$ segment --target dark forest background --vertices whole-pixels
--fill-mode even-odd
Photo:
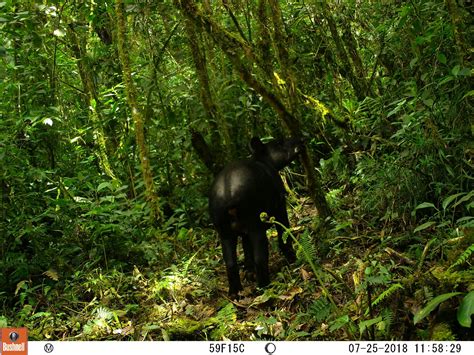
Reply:
[[[30,339],[231,340],[267,339],[286,340],[376,339],[437,340],[472,339],[471,315],[474,311],[474,231],[472,57],[474,7],[470,0],[313,1],[309,0],[135,1],[9,1],[0,3],[0,326],[28,326]],[[258,293],[247,282],[241,300],[229,300],[220,244],[208,218],[207,193],[213,176],[226,162],[249,156],[248,144],[253,135],[267,139],[302,135],[306,145],[299,160],[281,173],[288,191],[288,208],[298,261],[290,266],[278,255],[274,230],[270,231],[272,285]]]

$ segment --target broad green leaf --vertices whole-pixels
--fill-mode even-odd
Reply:
[[[467,201],[473,197],[474,195],[474,190],[472,191],[465,196],[458,200],[453,206],[453,208],[458,206],[460,204]]]
[[[470,216],[466,216],[468,217],[463,217],[457,220],[456,223],[459,227],[466,228],[473,228],[474,226],[474,217]]]
[[[111,182],[104,182],[100,184],[99,185],[97,189],[97,192],[101,191],[102,189],[107,188],[112,191],[112,187],[110,183]]]
[[[456,223],[459,223],[472,220],[473,218],[474,220],[474,217],[470,216],[465,216],[467,217],[462,217],[457,220]]]
[[[460,65],[456,65],[456,66],[452,68],[451,73],[455,76],[457,76],[459,74],[460,70]]]
[[[447,197],[447,198],[443,200],[442,205],[442,207],[445,211],[447,207],[452,201],[453,201],[460,196],[464,195],[466,193],[456,193],[458,194],[451,195]]]
[[[416,228],[414,231],[415,232],[417,232],[425,229],[430,227],[431,226],[435,224],[435,222],[434,221],[431,221],[424,223]]]
[[[415,210],[426,208],[434,208],[436,209],[435,205],[432,203],[426,202],[424,202],[415,207]]]
[[[450,75],[448,75],[439,82],[438,86],[441,86],[455,79],[454,78],[454,77]]]
[[[448,293],[440,295],[429,301],[427,305],[415,314],[414,319],[414,324],[416,324],[426,317],[427,316],[441,303],[455,296],[462,294],[461,292],[455,292],[453,293]]]
[[[438,53],[437,57],[439,62],[443,64],[446,64],[447,63],[447,59],[445,55],[442,53]]]
[[[472,90],[468,92],[463,96],[462,100],[463,99],[467,97],[474,96],[474,90]]]
[[[462,68],[460,72],[457,74],[460,76],[470,76],[471,74],[471,69],[467,68]]]
[[[433,106],[434,100],[432,99],[424,99],[423,102],[426,106],[431,107]]]
[[[460,325],[464,327],[470,328],[472,322],[471,317],[474,313],[474,291],[470,291],[462,300],[457,312],[457,318]]]
[[[382,316],[376,318],[363,321],[362,320],[359,324],[359,329],[361,335],[365,330],[366,328],[378,323],[382,321]]]

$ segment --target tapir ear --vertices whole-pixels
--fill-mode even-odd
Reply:
[[[253,137],[250,142],[249,145],[251,151],[253,155],[260,155],[264,150],[264,145],[261,140],[257,137]]]

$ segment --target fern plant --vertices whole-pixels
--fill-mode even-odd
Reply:
[[[376,306],[380,303],[386,299],[387,299],[399,289],[403,289],[403,287],[400,283],[396,283],[396,284],[391,285],[388,289],[384,291],[373,301],[372,302],[372,306]]]
[[[458,258],[448,269],[448,271],[460,265],[465,263],[470,257],[474,252],[474,244],[471,244]]]

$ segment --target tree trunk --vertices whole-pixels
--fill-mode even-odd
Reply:
[[[298,107],[298,100],[296,90],[297,84],[293,72],[288,52],[288,41],[284,31],[284,26],[280,6],[278,0],[268,0],[271,14],[272,14],[274,46],[275,46],[278,60],[285,85],[278,85],[284,88],[284,94],[286,97],[288,106],[293,115],[299,116]]]
[[[220,113],[219,113],[212,94],[208,72],[205,54],[199,42],[198,36],[196,34],[196,27],[191,20],[187,19],[185,24],[190,47],[200,86],[200,95],[203,106],[208,116],[209,122],[212,128],[212,145],[214,148],[212,152],[213,160],[217,168],[222,167],[225,156],[233,157],[234,150],[228,127],[226,122]],[[222,142],[225,148],[224,152],[222,148]]]
[[[445,0],[446,7],[448,11],[451,21],[453,28],[454,35],[454,39],[456,44],[456,49],[458,57],[459,62],[463,64],[464,63],[464,59],[467,53],[467,47],[464,41],[465,36],[464,36],[460,27],[461,19],[458,10],[457,5],[455,0]]]
[[[70,24],[68,32],[71,39],[71,47],[74,58],[75,57],[82,83],[84,92],[86,97],[86,103],[89,109],[88,111],[88,115],[94,129],[94,134],[98,150],[99,165],[105,174],[114,180],[117,180],[109,162],[106,145],[105,134],[103,128],[99,110],[100,104],[95,84],[94,85],[93,75],[88,64],[87,57],[85,50],[72,26]]]
[[[336,24],[328,6],[327,2],[320,2],[320,8],[324,17],[328,23],[329,28],[333,41],[334,41],[337,55],[341,63],[340,67],[341,71],[341,74],[347,78],[351,84],[354,90],[356,96],[359,100],[363,100],[365,97],[365,88],[360,83],[357,78],[355,74],[347,53],[343,42],[338,32]]]
[[[274,70],[271,60],[271,40],[269,26],[267,0],[259,0],[257,12],[258,25],[258,32],[257,43],[261,58],[268,59],[262,61],[263,66],[262,69],[267,76],[272,79]]]
[[[140,157],[142,171],[146,193],[146,197],[151,209],[152,218],[160,220],[163,217],[158,204],[158,198],[155,192],[152,173],[149,160],[148,151],[145,140],[143,117],[142,111],[137,102],[137,95],[135,85],[132,79],[129,52],[126,40],[126,20],[124,15],[123,4],[123,0],[117,0],[115,9],[117,18],[117,40],[120,63],[121,63],[124,83],[127,95],[127,99],[135,126],[135,135]]]
[[[344,32],[343,39],[348,52],[355,69],[356,76],[359,83],[360,88],[363,92],[364,96],[368,96],[371,95],[371,89],[368,82],[367,78],[367,74],[358,51],[356,41],[352,33],[350,22],[346,22]]]

